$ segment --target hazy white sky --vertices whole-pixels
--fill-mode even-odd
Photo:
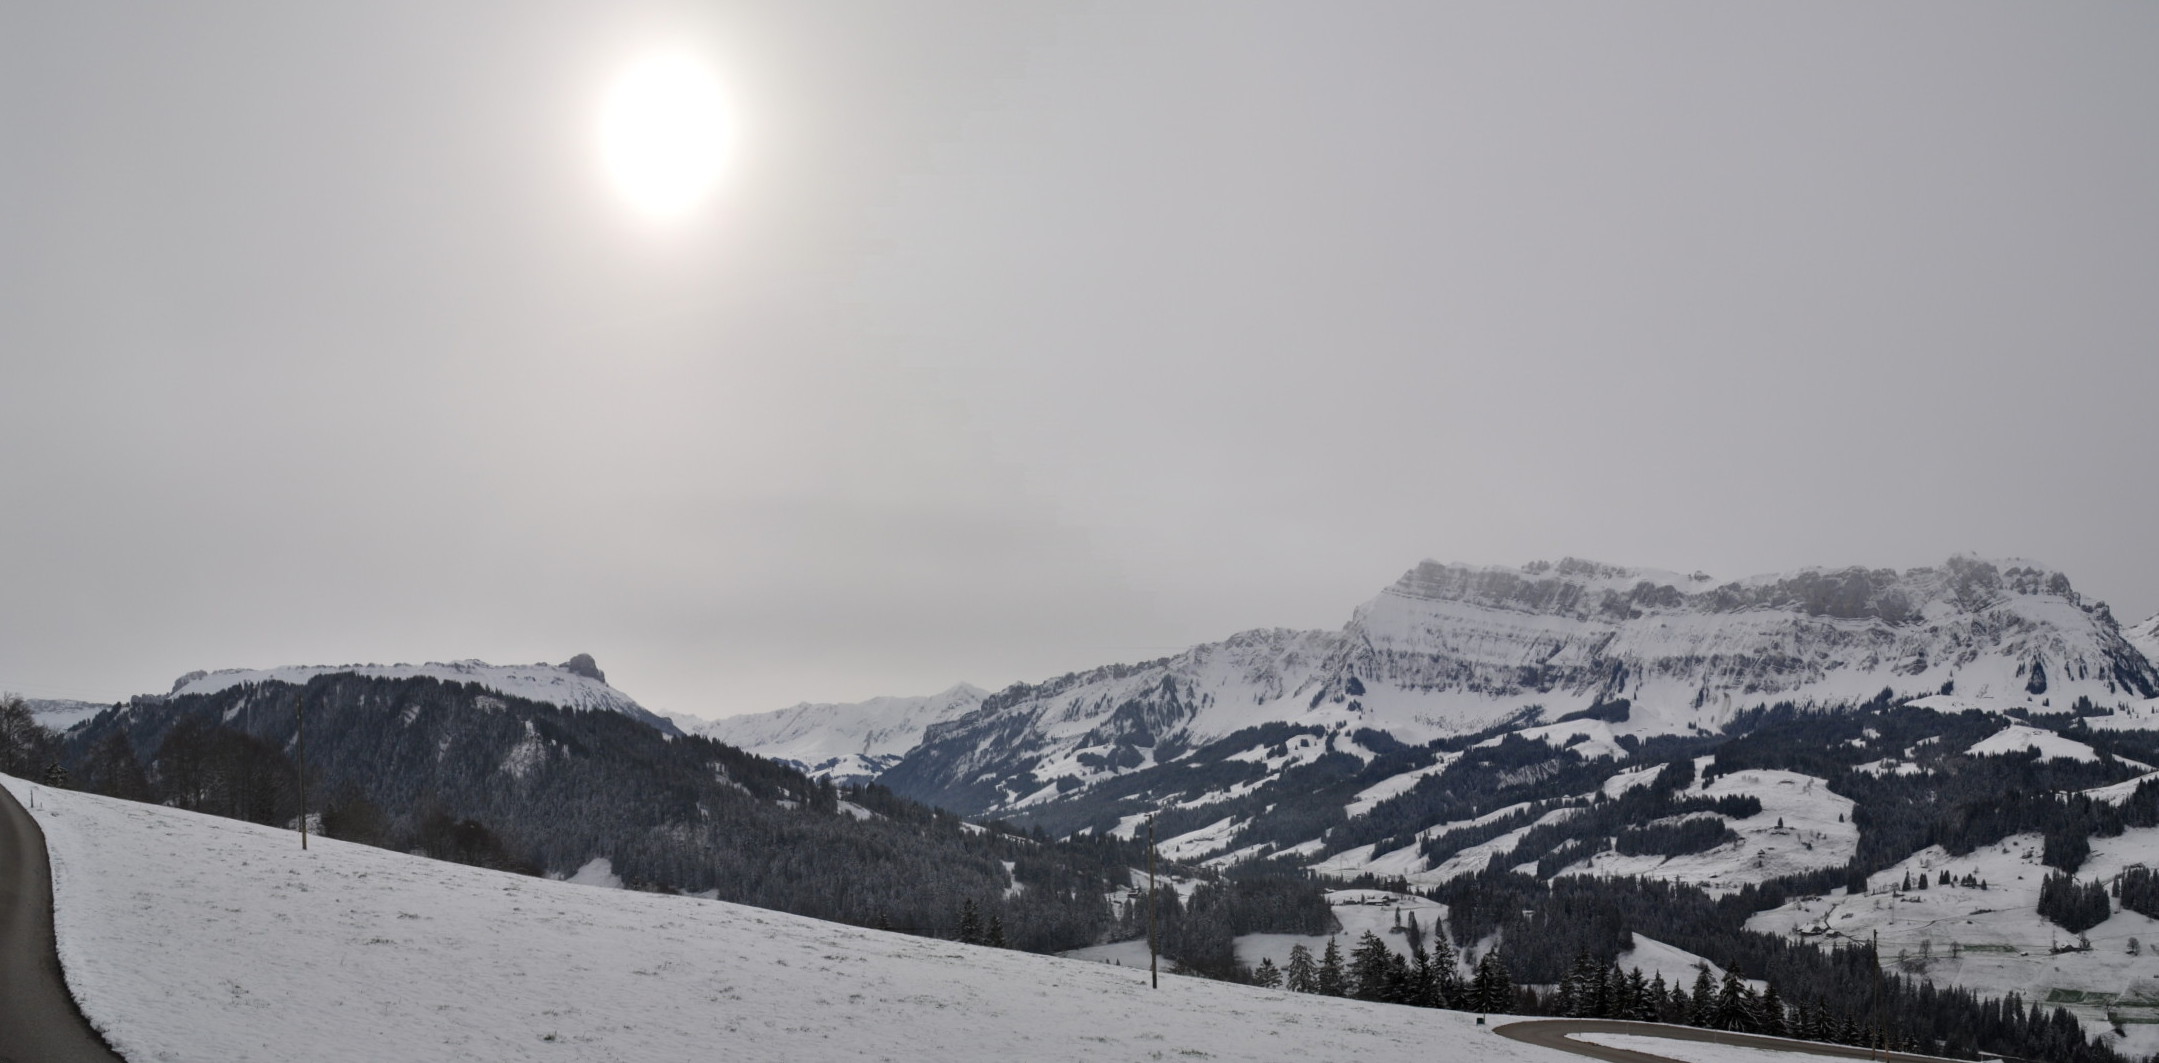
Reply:
[[[1911,567],[1964,551],[2046,560],[2130,621],[2159,609],[2159,427],[2159,4],[573,4],[72,4],[0,6],[0,690],[104,700],[164,687],[190,668],[477,657],[517,663],[593,652],[616,684],[656,709],[705,715],[1038,678],[1268,626],[1328,627],[1420,558],[1514,563],[1565,554],[1737,576],[1819,563]],[[597,159],[597,114],[612,78],[652,49],[687,49],[710,62],[738,119],[733,158],[706,209],[666,225],[624,209]]]

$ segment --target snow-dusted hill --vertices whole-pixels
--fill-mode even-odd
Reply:
[[[926,727],[954,720],[976,709],[988,692],[963,682],[935,695],[916,697],[881,697],[858,703],[832,704],[803,703],[786,709],[709,721],[678,717],[677,722],[687,730],[759,755],[788,762],[817,777],[828,777],[842,783],[873,779],[919,743]]]
[[[1458,1058],[1510,1063],[1560,1063],[1571,1056],[1497,1037],[1467,1014],[1323,998],[1168,976],[1151,992],[1142,971],[901,936],[721,903],[525,878],[320,839],[304,854],[290,831],[1,780],[40,820],[55,866],[57,930],[68,981],[90,1019],[123,1054],[136,1060],[307,1061],[443,1060],[800,1061],[923,1059],[971,1061],[1185,1059],[1280,1060]]]
[[[1364,605],[1340,632],[1253,631],[1150,663],[1112,666],[994,693],[974,713],[935,726],[884,780],[904,793],[972,812],[1002,812],[1072,795],[1258,724],[1280,723],[1346,733],[1367,728],[1409,745],[1518,720],[1548,720],[1625,698],[1632,708],[1605,739],[1714,730],[1745,709],[1776,702],[1829,706],[1859,703],[1888,688],[1908,697],[1952,692],[1971,707],[2041,711],[2087,698],[2102,706],[2127,705],[2159,694],[2159,670],[2127,639],[2104,604],[2085,600],[2060,573],[2026,562],[1995,563],[1959,557],[1938,567],[1907,570],[1819,569],[1733,581],[1572,560],[1514,568],[1423,563]]]
[[[175,682],[170,697],[213,694],[244,684],[278,682],[304,686],[315,677],[343,675],[393,679],[424,677],[451,683],[474,684],[497,693],[580,711],[608,711],[622,713],[670,734],[681,733],[674,721],[644,708],[629,696],[612,687],[590,656],[581,654],[562,664],[493,665],[477,660],[386,665],[291,666],[265,669],[230,669],[190,673]]]

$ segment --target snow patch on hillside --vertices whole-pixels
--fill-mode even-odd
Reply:
[[[2087,762],[2099,760],[2098,754],[2088,745],[2061,736],[2052,731],[2021,724],[2014,724],[1972,746],[1967,751],[1973,755],[1994,756],[2008,755],[2029,750],[2036,750],[2041,760],[2061,758]]]
[[[1726,774],[1688,794],[1711,798],[1744,795],[1760,800],[1762,812],[1745,818],[1724,817],[1738,839],[1704,852],[1671,857],[1651,855],[1629,856],[1609,849],[1564,870],[1559,874],[1630,875],[1686,882],[1714,890],[1735,888],[1798,872],[1846,864],[1857,852],[1858,828],[1851,820],[1854,801],[1830,791],[1825,780],[1794,772],[1778,770],[1750,770]]]
[[[2144,783],[2159,780],[2159,772],[2151,772],[2117,783],[2082,791],[2084,795],[2109,804],[2118,805],[2133,795],[2138,787]]]
[[[1647,979],[1662,977],[1668,985],[1688,988],[1693,985],[1699,972],[1707,969],[1713,985],[1720,983],[1724,973],[1724,969],[1698,955],[1637,933],[1631,935],[1632,946],[1617,956],[1614,964],[1624,973],[1639,968]],[[1766,988],[1767,983],[1756,980],[1744,980],[1759,991]]]
[[[581,866],[575,873],[562,880],[572,884],[617,889],[624,888],[624,881],[613,872],[611,860],[605,857],[596,857]]]
[[[1441,773],[1461,757],[1459,753],[1440,754],[1435,763],[1390,777],[1359,792],[1345,808],[1345,814],[1351,818],[1363,815],[1382,802],[1410,791],[1424,778]]]
[[[1527,739],[1544,742],[1556,749],[1569,749],[1586,760],[1605,758],[1624,761],[1629,755],[1627,750],[1618,744],[1611,724],[1601,720],[1581,719],[1522,729],[1478,744],[1477,748],[1495,747],[1515,735]]]

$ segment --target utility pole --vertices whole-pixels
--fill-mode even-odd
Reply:
[[[296,735],[299,793],[299,829],[303,852],[308,849],[308,810],[306,764],[304,738],[304,691],[296,700]]]
[[[1154,817],[1151,813],[1148,820],[1149,840],[1149,911],[1148,938],[1150,953],[1150,972],[1151,988],[1159,989],[1157,922],[1157,905],[1155,827]]]
[[[1886,1057],[1886,1018],[1881,1011],[1881,993],[1883,982],[1880,966],[1879,933],[1877,928],[1872,934],[1870,947],[1874,976],[1873,1009],[1876,1027],[1875,1046],[1881,1050],[1881,1056]]]

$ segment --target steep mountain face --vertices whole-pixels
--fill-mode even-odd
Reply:
[[[317,677],[337,675],[389,679],[430,678],[453,684],[473,684],[498,694],[578,711],[619,712],[670,735],[683,733],[672,720],[647,710],[630,697],[609,685],[591,655],[578,654],[565,663],[499,666],[476,660],[388,665],[296,666],[268,669],[229,669],[192,672],[176,681],[169,696],[211,695],[239,686],[272,682],[304,686]]]
[[[1097,787],[1165,764],[1246,729],[1273,724],[1333,735],[1374,734],[1352,754],[1370,760],[1386,744],[1414,746],[1494,728],[1525,726],[1627,702],[1607,726],[1604,741],[1713,732],[1744,710],[1783,702],[1824,707],[1860,704],[1887,688],[1905,697],[1937,696],[1989,711],[2132,703],[2159,694],[2159,670],[2127,640],[2104,604],[2083,600],[2064,575],[2034,564],[1957,558],[1934,568],[1813,570],[1734,581],[1570,560],[1511,568],[1423,563],[1360,608],[1340,632],[1254,631],[1158,661],[1100,669],[998,692],[965,717],[926,728],[922,743],[882,778],[898,791],[969,813],[1005,813],[1077,799]]]
[[[868,781],[880,775],[920,742],[926,727],[956,719],[978,708],[988,691],[964,683],[927,697],[881,697],[858,703],[834,704],[804,703],[785,709],[712,721],[678,719],[690,732],[770,758],[787,762],[815,777],[847,783]]]

